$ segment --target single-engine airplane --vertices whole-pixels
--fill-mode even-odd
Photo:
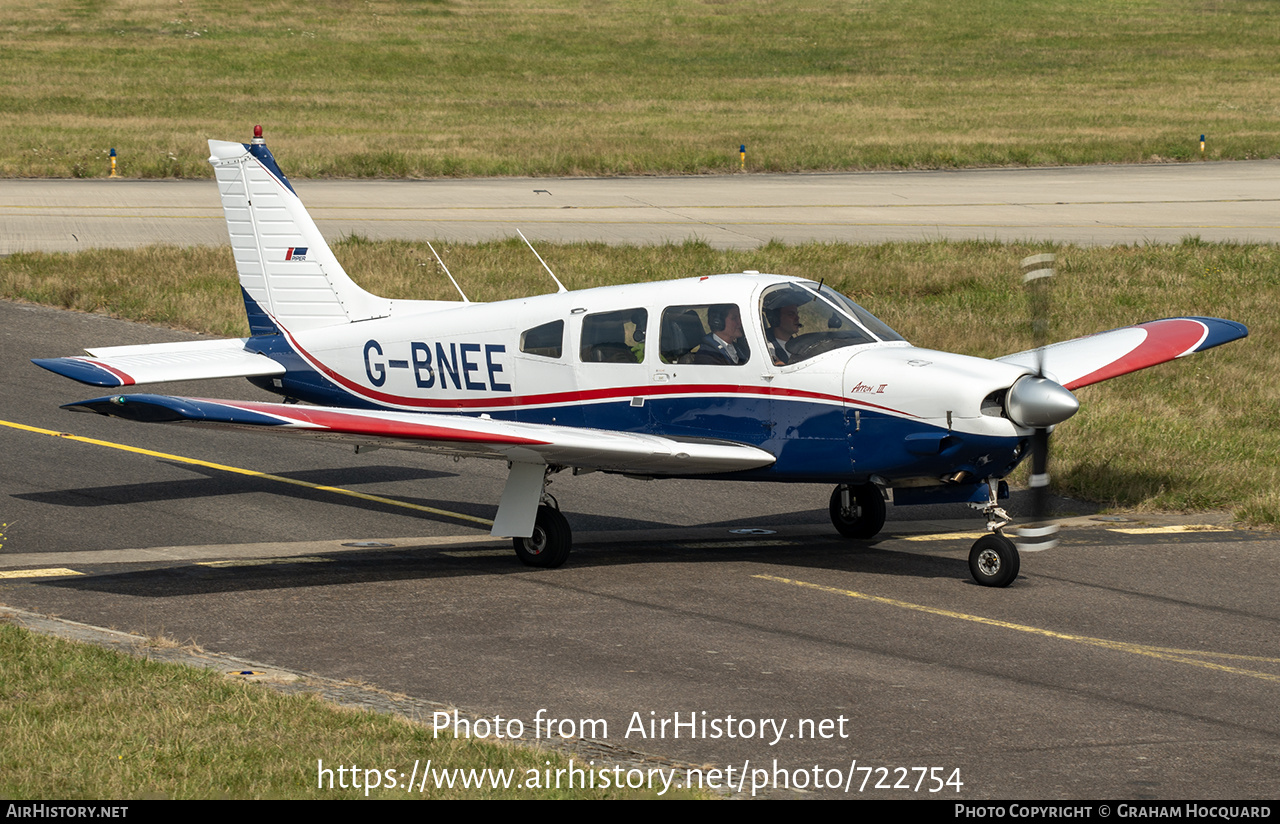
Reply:
[[[256,128],[252,143],[208,142],[251,330],[249,338],[90,349],[87,356],[38,359],[36,365],[89,385],[116,387],[205,378],[243,377],[288,402],[260,403],[140,394],[110,395],[63,407],[136,420],[289,434],[354,444],[357,450],[384,447],[506,460],[510,469],[492,528],[493,536],[512,537],[519,560],[537,567],[559,567],[571,550],[571,527],[545,488],[552,473],[601,471],[650,478],[707,478],[835,484],[828,508],[835,528],[846,537],[866,540],[881,531],[889,493],[895,505],[966,501],[987,516],[989,532],[970,551],[970,572],[984,586],[1007,586],[1019,572],[1018,547],[1004,534],[1006,477],[1051,429],[1079,408],[1071,390],[1243,338],[1248,329],[1230,320],[1196,317],[1166,318],[990,360],[916,348],[866,310],[819,281],[749,272],[570,291],[558,292],[492,303],[388,300],[362,290],[340,266]],[[1045,481],[1039,465],[1032,485]]]

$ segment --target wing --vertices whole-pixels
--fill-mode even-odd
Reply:
[[[246,338],[98,348],[86,351],[94,357],[74,357],[34,359],[33,363],[57,374],[94,386],[113,387],[181,380],[279,375],[285,373],[285,367],[266,356],[245,350]]]
[[[1248,329],[1242,324],[1224,319],[1201,317],[1183,317],[1158,320],[1104,332],[1002,357],[996,360],[1033,369],[1038,367],[1039,353],[1043,351],[1044,371],[1065,388],[1073,390],[1224,344],[1248,336]]]
[[[62,407],[150,423],[172,423],[293,435],[354,444],[359,447],[408,449],[506,460],[513,463],[564,466],[641,475],[691,475],[730,472],[772,465],[776,457],[762,449],[731,442],[685,441],[650,435],[508,421],[459,415],[351,409],[135,394],[104,397],[67,405]]]

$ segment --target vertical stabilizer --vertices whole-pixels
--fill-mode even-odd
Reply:
[[[293,332],[388,316],[392,301],[369,294],[354,283],[339,264],[256,130],[253,144],[210,140],[209,146],[238,271],[253,334],[276,333],[275,323]]]

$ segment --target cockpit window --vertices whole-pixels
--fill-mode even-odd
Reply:
[[[831,289],[808,281],[772,286],[762,294],[760,307],[768,350],[774,365],[787,365],[801,362],[822,353],[844,347],[880,341],[902,341],[902,337],[881,321],[846,297]]]
[[[820,293],[822,297],[834,305],[839,307],[858,322],[881,341],[906,341],[903,337],[885,323],[849,298],[828,286],[822,285]],[[817,289],[814,284],[808,282],[807,287]]]

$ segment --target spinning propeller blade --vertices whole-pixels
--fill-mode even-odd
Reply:
[[[1036,350],[1036,372],[1034,384],[1043,396],[1037,405],[1037,411],[1055,401],[1066,405],[1074,404],[1074,397],[1067,404],[1065,396],[1070,394],[1044,375],[1044,347],[1048,344],[1049,304],[1051,280],[1055,273],[1054,265],[1057,258],[1052,254],[1041,254],[1025,258],[1022,263],[1032,321],[1034,345]],[[1031,440],[1032,462],[1030,480],[1032,499],[1031,523],[1016,530],[1015,534],[1021,551],[1041,551],[1057,546],[1058,524],[1050,519],[1048,461],[1050,425],[1044,420],[1058,417],[1050,413],[1037,420],[1028,420],[1027,424],[1036,424]],[[1074,408],[1059,419],[1063,420],[1074,412]]]

